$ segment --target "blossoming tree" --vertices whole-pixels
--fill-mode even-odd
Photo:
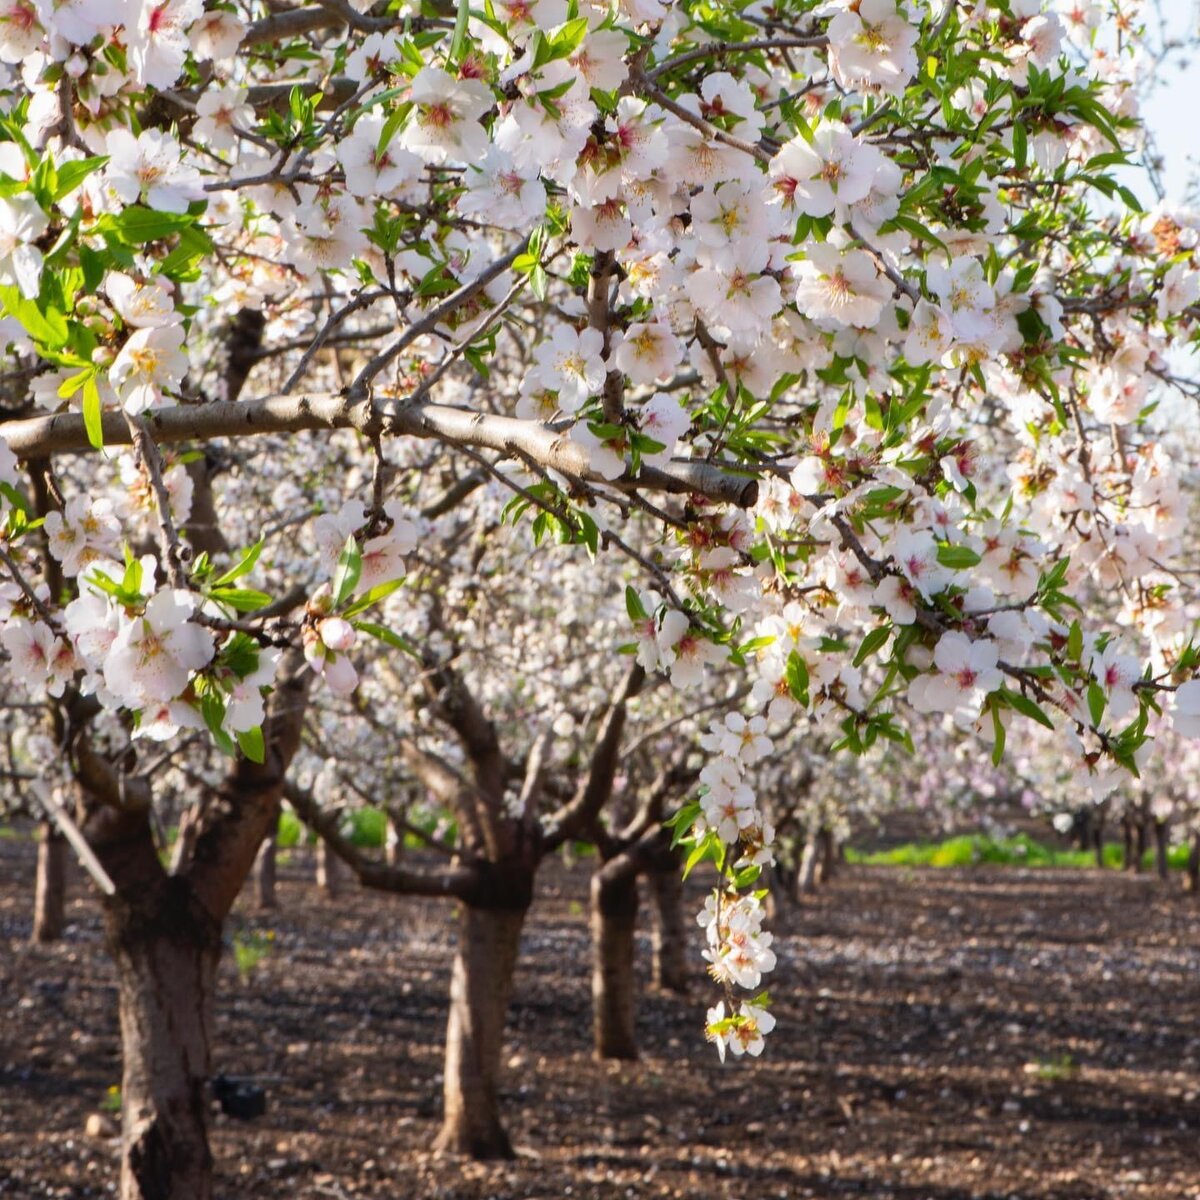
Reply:
[[[712,737],[698,795],[673,825],[693,864],[713,862],[720,877],[703,915],[705,952],[720,990],[707,1030],[720,1051],[760,1053],[772,1020],[758,988],[774,960],[755,884],[774,834],[754,795],[755,766],[781,728],[803,724],[840,753],[907,741],[906,713],[943,714],[995,754],[1041,725],[1082,784],[1101,794],[1135,771],[1164,721],[1194,735],[1200,709],[1192,602],[1177,562],[1187,505],[1168,436],[1184,411],[1177,356],[1194,337],[1200,288],[1194,219],[1165,208],[1143,213],[1121,170],[1137,153],[1138,16],[1134,4],[867,0],[773,3],[558,0],[417,6],[405,0],[321,0],[288,8],[245,0],[4,0],[0,35],[6,82],[0,129],[0,293],[6,354],[0,442],[0,633],[9,684],[42,705],[48,746],[39,769],[80,783],[80,804],[56,809],[114,895],[107,902],[132,1014],[157,1002],[131,966],[167,902],[205,928],[204,955],[269,822],[297,736],[267,711],[310,683],[347,695],[371,663],[406,651],[381,611],[403,605],[403,557],[421,548],[416,513],[454,505],[476,471],[510,491],[529,536],[623,563],[631,649],[641,670],[701,693],[723,663],[747,683]],[[122,1197],[209,1195],[199,1049],[166,1092],[135,1085],[153,1062],[130,1015]],[[153,873],[151,794],[203,741],[237,760],[206,810],[195,849],[175,873]]]

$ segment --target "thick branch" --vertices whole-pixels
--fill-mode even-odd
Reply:
[[[561,432],[536,422],[435,404],[408,407],[389,400],[352,399],[339,393],[315,393],[301,396],[270,396],[248,401],[179,406],[145,412],[142,418],[158,445],[221,438],[353,427],[370,436],[380,433],[437,440],[445,444],[469,446],[529,458],[544,467],[568,476],[627,490],[643,490],[703,496],[716,502],[751,508],[758,498],[757,480],[735,475],[709,463],[685,460],[607,481],[591,468],[588,452]],[[30,459],[66,452],[87,452],[91,449],[81,413],[66,413],[0,423],[0,434],[19,458]],[[129,445],[132,438],[121,411],[105,412],[103,425],[105,445]]]
[[[430,872],[413,870],[397,866],[389,866],[371,859],[339,832],[337,814],[324,811],[310,792],[290,780],[285,784],[284,795],[302,821],[319,835],[336,855],[350,867],[363,885],[375,889],[403,894],[462,898],[473,893],[478,883],[478,873],[470,867],[454,866]]]

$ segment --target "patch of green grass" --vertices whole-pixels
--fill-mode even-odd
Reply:
[[[17,829],[11,825],[0,824],[0,840],[9,840],[20,841],[29,840],[30,835]]]
[[[281,849],[290,849],[295,847],[305,840],[306,832],[302,823],[292,811],[284,811],[280,815],[276,839],[277,847]]]
[[[244,980],[274,948],[275,934],[273,930],[263,932],[253,930],[235,934],[233,938],[233,946],[237,970]]]
[[[846,853],[848,861],[865,865],[944,868],[983,865],[1001,865],[1040,868],[1094,869],[1096,865],[1093,851],[1063,850],[1042,843],[1024,833],[1003,840],[977,834],[956,836],[939,842],[912,842],[883,851],[865,852],[848,847]],[[1118,870],[1123,864],[1123,848],[1114,842],[1104,845],[1103,854],[1105,867]],[[1171,869],[1182,870],[1187,866],[1188,846],[1171,847],[1168,858]],[[1148,869],[1153,867],[1153,853],[1148,851],[1143,864]]]
[[[1032,1075],[1044,1082],[1057,1082],[1071,1080],[1078,1076],[1080,1069],[1079,1065],[1069,1053],[1065,1053],[1050,1059],[1041,1059],[1034,1063],[1028,1063],[1025,1067],[1026,1074]]]

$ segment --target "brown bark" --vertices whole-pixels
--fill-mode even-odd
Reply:
[[[831,830],[824,828],[818,834],[818,842],[820,853],[820,882],[825,885],[832,880],[836,872],[838,864],[838,858],[837,843]]]
[[[1126,872],[1134,868],[1134,837],[1132,820],[1127,816],[1122,818],[1122,869]]]
[[[477,1159],[511,1158],[514,1150],[500,1118],[498,1088],[505,1018],[527,904],[510,908],[483,908],[464,903],[461,907],[458,945],[453,966],[444,1065],[444,1114],[442,1128],[434,1146],[436,1153],[462,1154]]]
[[[276,893],[277,867],[277,836],[272,832],[264,839],[255,862],[254,873],[256,906],[263,910],[273,909],[277,906]]]
[[[1196,833],[1193,837],[1187,865],[1187,871],[1186,886],[1188,891],[1193,894],[1200,894],[1200,833]]]
[[[1136,873],[1141,874],[1144,870],[1144,860],[1147,849],[1147,820],[1138,818],[1135,823],[1134,866]]]
[[[132,902],[117,898],[106,904],[106,936],[117,968],[123,1061],[120,1200],[208,1200],[212,1195],[212,1159],[206,1132],[206,1084],[209,1073],[214,983],[220,948],[220,926],[196,901],[184,879],[170,878]]]
[[[1098,813],[1092,827],[1093,847],[1097,867],[1103,869],[1105,865],[1104,858],[1104,836],[1105,822],[1103,814]]]
[[[47,944],[58,940],[62,935],[65,923],[66,840],[50,822],[43,822],[40,829],[35,887],[34,913],[32,941],[39,944]]]
[[[638,888],[636,868],[627,866],[617,858],[594,874],[591,883],[593,1034],[595,1056],[600,1059],[635,1059],[637,1055],[635,1023],[635,938],[638,907]]]
[[[668,851],[649,874],[654,906],[654,920],[651,937],[652,953],[652,982],[657,989],[684,994],[688,988],[688,977],[686,951],[689,944],[687,923],[684,916],[682,866],[676,855]]]
[[[1155,850],[1155,864],[1158,877],[1164,882],[1169,882],[1169,824],[1162,820],[1155,820],[1153,827]]]

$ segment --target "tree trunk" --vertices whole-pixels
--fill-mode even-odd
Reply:
[[[1164,883],[1169,881],[1169,825],[1167,821],[1155,819],[1153,828],[1155,848],[1155,863],[1158,876]]]
[[[339,871],[340,863],[336,856],[328,848],[326,843],[323,839],[319,839],[316,848],[316,883],[321,892],[329,898],[334,898],[339,894],[341,881]]]
[[[41,944],[47,944],[58,940],[62,935],[65,923],[66,840],[51,823],[45,822],[41,825],[37,860],[32,941]]]
[[[818,842],[820,853],[820,884],[827,884],[832,880],[836,872],[838,861],[836,840],[831,830],[824,828],[818,833]]]
[[[796,894],[798,898],[805,895],[812,895],[816,890],[819,855],[816,831],[810,831],[806,837],[800,863],[796,877]]]
[[[1095,860],[1098,868],[1103,869],[1105,865],[1104,858],[1104,835],[1105,821],[1103,815],[1099,814],[1094,821],[1092,829]]]
[[[264,839],[255,861],[254,873],[256,906],[260,909],[265,910],[273,909],[277,906],[276,893],[277,867],[277,838],[273,831]]]
[[[1144,869],[1144,859],[1148,847],[1147,824],[1146,819],[1138,819],[1135,823],[1134,869],[1140,875]]]
[[[1193,894],[1200,894],[1200,833],[1196,833],[1193,837],[1187,865],[1187,890]]]
[[[123,1062],[120,1200],[212,1200],[212,1158],[208,1143],[206,1112],[214,985],[220,949],[220,927],[192,899],[186,881],[174,880],[158,894],[153,907],[113,901],[106,905],[107,939],[117,967]]]
[[[1122,870],[1127,871],[1132,870],[1134,863],[1134,847],[1133,824],[1132,819],[1127,816],[1122,818]]]
[[[635,937],[638,906],[638,887],[636,869],[621,869],[606,877],[607,864],[592,877],[591,890],[593,1033],[595,1056],[600,1059],[635,1059],[637,1055],[635,1024]]]
[[[404,833],[389,816],[386,827],[385,846],[385,861],[388,866],[396,866],[401,860],[404,848]]]
[[[675,993],[685,993],[688,987],[686,952],[688,945],[688,931],[683,912],[683,890],[682,867],[675,854],[668,852],[664,860],[649,874],[654,904],[654,922],[652,932],[652,981],[655,987]]]
[[[453,967],[444,1066],[444,1122],[434,1148],[438,1153],[463,1154],[476,1159],[513,1158],[512,1145],[499,1117],[498,1085],[505,1019],[526,908],[486,909],[464,903],[461,907],[458,945]]]

